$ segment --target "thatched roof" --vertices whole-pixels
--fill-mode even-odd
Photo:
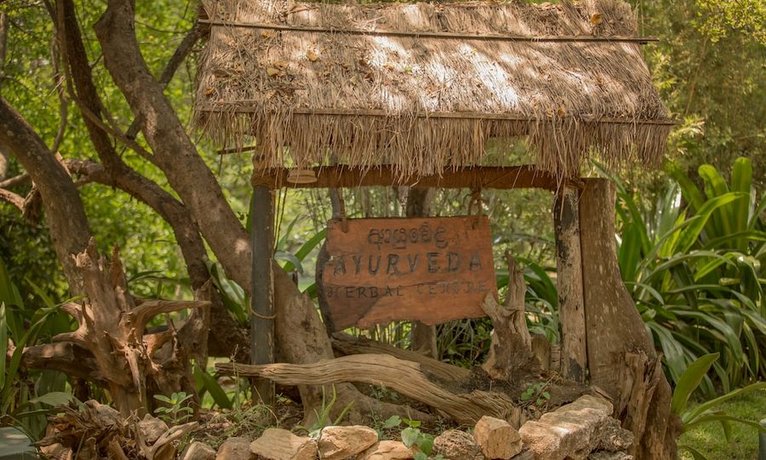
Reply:
[[[527,135],[542,168],[563,175],[574,174],[584,158],[596,152],[607,164],[636,159],[650,164],[661,158],[671,124],[642,58],[634,15],[627,4],[613,0],[590,0],[577,3],[531,5],[524,2],[341,4],[295,2],[291,0],[213,0],[204,3],[212,32],[200,62],[194,122],[225,148],[245,145],[257,139],[264,166],[310,166],[333,162],[357,165],[395,164],[403,175],[437,173],[447,168],[480,163],[487,139]]]

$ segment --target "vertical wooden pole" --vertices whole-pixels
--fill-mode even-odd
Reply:
[[[435,326],[431,325],[430,326],[415,320],[412,324],[411,339],[412,349],[437,360],[438,356],[438,351]],[[427,217],[430,213],[430,202],[433,189],[425,188],[411,187],[408,192],[406,206],[406,217]]]
[[[556,241],[557,281],[561,330],[561,375],[583,384],[586,378],[587,362],[585,307],[584,303],[579,213],[578,207],[579,193],[577,189],[563,185],[555,197],[554,212],[554,221]]]
[[[272,268],[274,228],[274,198],[272,190],[265,186],[255,185],[253,192],[253,196],[251,204],[251,217],[252,229],[251,233],[252,253],[252,288],[250,321],[251,333],[251,364],[270,364],[274,362],[274,339],[275,335]],[[275,390],[274,383],[267,379],[255,379],[254,384],[254,390],[263,404],[273,405],[275,398]]]

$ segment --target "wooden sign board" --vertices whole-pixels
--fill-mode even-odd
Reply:
[[[417,320],[427,324],[437,324],[452,320],[485,316],[481,306],[488,292],[497,297],[489,221],[484,215],[467,217],[352,219],[344,223],[336,219],[329,223],[326,241],[317,264],[317,284],[322,311],[330,330],[340,330],[352,326],[367,328],[377,324],[385,324],[393,320]]]

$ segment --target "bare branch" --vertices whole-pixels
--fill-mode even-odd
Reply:
[[[194,25],[191,30],[187,33],[171,57],[161,75],[158,82],[164,89],[170,82],[180,66],[191,52],[195,43],[201,38],[201,30],[199,24],[195,21]],[[128,139],[134,139],[141,128],[142,118],[136,118],[131,124],[125,135]]]
[[[71,376],[102,383],[107,380],[97,372],[98,367],[92,354],[87,350],[71,342],[61,342],[27,347],[22,351],[22,367],[33,369],[49,369],[61,371]]]
[[[6,189],[20,185],[25,185],[31,183],[31,179],[28,173],[23,173],[16,176],[0,181],[0,188]],[[0,164],[6,158],[0,154]],[[0,172],[0,178],[2,175],[0,170]]]
[[[23,212],[24,210],[24,198],[19,195],[4,189],[0,187],[0,200],[5,201],[13,205]]]
[[[147,322],[153,317],[162,313],[169,313],[189,308],[200,308],[209,307],[213,304],[208,301],[178,301],[156,300],[150,300],[142,303],[133,309],[131,313],[134,317],[134,324],[143,330]]]

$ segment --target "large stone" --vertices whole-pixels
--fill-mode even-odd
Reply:
[[[270,428],[265,431],[262,436],[250,444],[250,452],[254,455],[256,460],[313,460],[317,458],[317,445],[315,441],[310,438],[298,436],[284,429]]]
[[[374,445],[378,440],[378,435],[376,431],[366,426],[330,426],[322,430],[318,441],[318,445],[320,456],[323,460],[339,460],[351,458]]]
[[[203,442],[195,441],[190,444],[183,452],[180,458],[182,460],[215,460],[216,456],[216,451],[211,447]]]
[[[398,441],[385,440],[379,442],[357,456],[358,460],[406,460],[413,459],[414,455],[410,448],[406,447],[403,443]]]
[[[473,437],[469,434],[463,431],[454,429],[445,431],[434,439],[433,450],[433,454],[439,454],[443,457],[449,460],[483,460],[484,456],[482,454],[481,449]]]
[[[216,456],[216,460],[227,460],[248,459],[252,458],[250,450],[250,442],[247,438],[241,437],[233,437],[226,440],[219,448]]]
[[[138,422],[138,431],[146,443],[150,445],[154,444],[159,438],[163,434],[168,431],[169,427],[164,421],[146,414],[144,418]]]
[[[500,459],[507,460],[520,453],[522,449],[522,443],[520,433],[504,420],[487,416],[483,416],[475,425],[473,435],[484,456],[490,459]]]
[[[538,421],[529,421],[523,425],[519,431],[523,442],[535,455],[538,460],[561,460],[566,458],[579,459],[586,458],[589,453],[597,448],[600,441],[599,437],[601,428],[605,426],[613,410],[612,404],[606,400],[597,396],[586,395],[571,403],[545,414]]]

